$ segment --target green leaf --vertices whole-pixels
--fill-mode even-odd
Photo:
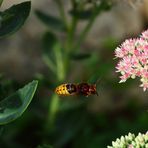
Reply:
[[[83,60],[87,59],[91,57],[91,54],[89,53],[74,53],[76,54],[71,54],[70,56],[72,60]]]
[[[2,4],[3,0],[0,0],[0,7]]]
[[[33,81],[26,85],[22,88],[20,89],[10,96],[9,96],[0,102],[0,125],[6,124],[16,119],[22,115],[23,113],[27,108],[31,101],[33,97],[37,87],[38,81],[34,81],[36,80]]]
[[[51,29],[54,29],[56,31],[65,31],[66,29],[65,25],[64,24],[62,21],[61,19],[60,21],[60,19],[53,16],[48,15],[43,12],[42,12],[38,10],[35,11],[35,12],[38,18],[46,25]]]
[[[22,26],[29,15],[31,7],[31,2],[29,1],[25,2],[24,2],[13,6],[3,12],[0,13],[1,20],[0,27],[0,37],[6,36],[11,34],[15,32]]]

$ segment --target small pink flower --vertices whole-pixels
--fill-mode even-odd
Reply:
[[[142,38],[146,39],[147,41],[148,39],[148,30],[144,31],[143,30],[141,37]]]
[[[115,50],[115,57],[118,58],[119,58],[119,62],[118,62],[116,67],[117,71],[115,72],[119,72],[121,73],[120,80],[121,78],[120,83],[123,82],[125,82],[128,78],[132,78],[139,77],[142,84],[140,86],[141,88],[142,86],[144,91],[148,90],[148,30],[142,33],[141,38],[132,39],[128,39],[123,42],[119,48],[118,46]]]

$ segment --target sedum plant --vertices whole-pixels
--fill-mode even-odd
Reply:
[[[116,67],[117,71],[115,72],[119,72],[121,73],[120,80],[121,78],[120,83],[123,82],[125,82],[128,78],[132,78],[133,79],[139,76],[141,83],[140,87],[143,87],[143,89],[145,92],[148,88],[148,30],[147,30],[143,32],[140,38],[131,39],[127,39],[126,41],[121,44],[121,46],[116,48],[115,51],[115,57],[119,59],[119,61]]]
[[[31,5],[31,1],[28,1],[24,2],[14,5],[7,9],[3,11],[0,11],[0,38],[2,38],[10,35],[14,33],[20,29],[21,28],[28,17],[30,13]],[[1,7],[3,0],[0,0],[0,7]]]
[[[25,111],[32,100],[36,90],[38,83],[39,82],[35,80],[31,82],[26,85],[22,88],[21,88],[14,93],[7,97],[1,101],[0,102],[0,125],[4,125],[11,122],[15,120],[22,115],[24,111]]]
[[[129,134],[125,136],[121,136],[120,140],[119,138],[115,139],[117,140],[112,142],[112,146],[107,146],[107,148],[148,148],[148,132],[145,134],[143,134],[139,133],[136,137],[134,134],[130,133]]]
[[[27,84],[22,88],[19,89],[15,92],[9,96],[8,96],[0,101],[0,125],[4,125],[11,122],[15,120],[22,115],[25,110],[26,110],[32,99],[36,90],[38,83],[38,81],[35,81],[35,80]],[[22,26],[28,17],[30,12],[31,7],[31,3],[30,1],[26,1],[19,4],[14,5],[7,9],[3,11],[0,11],[0,38],[3,38],[12,34],[19,30]],[[0,7],[2,4],[3,0],[0,0]],[[2,95],[2,91],[0,91],[1,97]],[[1,85],[1,81],[0,83]]]

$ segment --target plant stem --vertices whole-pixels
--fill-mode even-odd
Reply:
[[[0,7],[2,4],[3,0],[0,0]]]
[[[65,26],[66,26],[67,29],[68,27],[67,18],[66,17],[63,4],[61,1],[62,0],[55,0],[55,2],[57,5],[59,11],[59,15],[60,14]]]
[[[82,43],[86,37],[92,26],[95,20],[96,16],[95,13],[91,18],[88,23],[85,27],[83,31],[82,31],[78,40],[78,41],[74,47],[74,49],[79,49]]]
[[[74,39],[74,37],[75,33],[77,24],[77,17],[73,16],[71,26],[70,24],[67,37],[66,46],[66,51],[72,50],[71,49],[73,45]]]
[[[55,52],[55,56],[57,67],[56,65],[57,73],[56,71],[57,75],[57,80],[60,82],[64,80],[65,78],[65,69],[63,55],[61,47],[58,43],[54,50]]]
[[[60,101],[58,96],[55,94],[54,94],[51,99],[50,105],[49,106],[48,117],[47,121],[46,130],[48,129],[52,129],[52,128],[54,125],[55,120],[58,108],[59,108],[59,102],[60,104],[59,100]]]
[[[64,54],[65,52],[64,58],[65,56],[64,63],[65,68],[65,72],[66,74],[69,69],[70,62],[69,53],[72,51],[74,43],[74,38],[77,24],[78,18],[74,16],[73,16],[71,24],[68,29],[67,36],[65,43],[65,45],[64,52],[65,50]]]
[[[75,15],[71,15],[72,19],[70,24],[69,25],[67,34],[66,45],[66,51],[72,50],[74,41],[74,38],[76,30],[78,19],[79,18]],[[72,9],[74,12],[77,8],[77,2],[76,4],[75,0],[71,0]]]
[[[59,43],[57,43],[54,48],[54,52],[56,61],[56,64],[55,68],[56,66],[57,81],[60,82],[64,80],[66,76],[65,75],[65,68],[64,64],[63,55],[61,47]],[[49,128],[47,127],[49,129],[50,128],[51,130],[52,128],[54,125],[54,124],[58,110],[59,110],[59,105],[60,101],[59,97],[55,94],[54,94],[51,99],[50,106],[49,104],[48,118],[47,123],[49,126]]]

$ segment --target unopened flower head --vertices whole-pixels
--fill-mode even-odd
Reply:
[[[117,138],[116,141],[112,141],[112,146],[107,146],[107,148],[139,148],[139,147],[143,148],[147,148],[148,146],[148,133],[144,134],[139,133],[136,137],[134,134],[129,133],[129,134],[125,136],[121,136],[121,138]]]
[[[120,80],[121,78],[120,83],[123,82],[124,82],[129,78],[133,78],[139,77],[141,82],[140,88],[142,86],[144,91],[148,90],[148,31],[144,31],[146,32],[143,32],[141,37],[140,38],[130,39],[124,40],[126,41],[122,43],[121,46],[116,48],[115,51],[115,55],[118,59],[119,57],[119,62],[118,62],[116,67],[117,71],[115,72],[119,72],[121,73]]]

